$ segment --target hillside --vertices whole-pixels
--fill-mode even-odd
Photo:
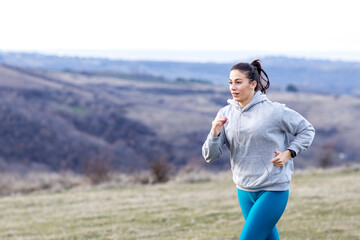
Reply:
[[[154,131],[140,122],[126,117],[126,110],[120,98],[108,97],[94,88],[90,88],[47,76],[40,73],[31,72],[22,69],[0,66],[0,146],[0,157],[1,171],[49,170],[62,170],[71,169],[77,171],[82,171],[95,162],[100,161],[109,167],[122,170],[142,168],[152,159],[171,151],[170,146],[158,139]]]
[[[217,85],[226,86],[229,70],[236,62],[222,63],[197,63],[181,62],[159,61],[138,61],[114,60],[99,58],[60,57],[48,55],[24,53],[0,52],[0,63],[24,68],[82,72],[89,72],[107,75],[132,75],[149,76],[174,81],[180,79],[202,81],[207,81]],[[360,96],[360,63],[356,62],[340,62],[281,57],[267,57],[261,60],[270,77],[273,89],[284,90],[291,84],[301,91],[330,94],[343,94],[355,96]]]
[[[92,164],[100,162],[110,169],[125,171],[147,169],[150,162],[163,159],[179,168],[188,164],[206,166],[212,168],[227,168],[229,164],[227,150],[223,158],[207,166],[201,156],[201,147],[211,126],[211,122],[220,108],[225,105],[230,95],[227,88],[203,83],[128,80],[119,78],[78,73],[49,70],[33,70],[3,65],[0,68],[0,145],[0,164],[2,171],[25,171],[33,169],[53,170],[70,169],[81,172]],[[326,166],[337,165],[351,161],[360,161],[357,137],[360,133],[360,128],[357,120],[360,116],[360,99],[347,96],[331,96],[307,93],[293,93],[270,91],[268,96],[271,100],[285,103],[305,116],[316,127],[316,137],[311,148],[296,158],[296,166],[302,168],[313,166]]]

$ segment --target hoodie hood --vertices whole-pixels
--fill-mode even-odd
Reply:
[[[243,108],[240,106],[239,102],[236,101],[232,99],[228,99],[227,102],[228,104],[232,106],[237,110],[241,111],[245,111],[249,109],[258,103],[265,101],[269,100],[268,99],[266,96],[266,95],[259,91],[256,91],[254,95],[249,103]]]

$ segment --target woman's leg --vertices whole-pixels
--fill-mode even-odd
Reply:
[[[262,192],[249,192],[243,191],[238,189],[238,196],[240,204],[245,220],[246,220],[239,240],[274,240],[279,239],[279,235],[276,228],[276,224],[285,210],[288,199],[289,191],[271,192],[264,191]]]

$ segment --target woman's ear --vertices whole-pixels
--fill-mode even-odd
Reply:
[[[257,84],[257,82],[255,80],[251,82],[250,85],[251,89],[254,90],[256,88]]]

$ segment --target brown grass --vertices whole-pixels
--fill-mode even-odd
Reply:
[[[216,174],[207,172],[197,172],[203,176],[193,181],[195,172],[186,179],[185,173],[179,175],[166,184],[144,185],[131,183],[131,176],[118,175],[110,177],[114,181],[94,186],[89,185],[58,193],[40,193],[23,195],[9,196],[0,198],[0,239],[151,239],[161,240],[170,239],[238,239],[244,222],[237,200],[236,191],[229,172]],[[282,240],[319,239],[329,240],[336,239],[360,239],[360,207],[359,203],[360,195],[360,180],[359,167],[338,168],[340,169],[300,171],[295,173],[291,186],[289,203],[285,212],[278,225],[279,232]]]

